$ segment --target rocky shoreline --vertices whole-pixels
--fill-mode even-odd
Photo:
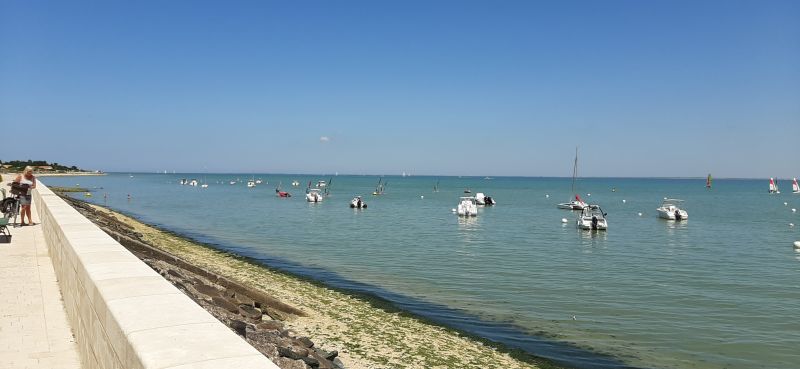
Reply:
[[[259,291],[252,289],[219,275],[197,267],[143,242],[141,233],[136,232],[133,228],[117,220],[113,214],[100,211],[88,204],[63,196],[80,212],[201,306],[243,338],[282,369],[345,369],[344,365],[337,357],[338,351],[326,351],[319,348],[307,337],[298,335],[292,330],[286,328],[283,322],[293,316],[305,316],[302,311],[279,301]]]
[[[523,354],[521,359],[493,346],[451,330],[424,322],[412,316],[375,307],[372,303],[326,287],[258,265],[246,259],[205,246],[144,224],[124,215],[61,195],[85,216],[99,226],[279,366],[285,369],[434,368],[560,368],[549,361]]]

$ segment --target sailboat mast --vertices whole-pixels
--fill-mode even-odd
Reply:
[[[575,189],[574,191],[575,185],[575,181],[577,174],[578,151],[578,147],[576,145],[576,152],[574,162],[573,172],[572,181],[572,186],[571,191],[574,195],[575,193]]]

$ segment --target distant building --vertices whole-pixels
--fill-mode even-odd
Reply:
[[[38,166],[37,169],[40,170],[50,171],[54,169],[53,168],[52,166]]]

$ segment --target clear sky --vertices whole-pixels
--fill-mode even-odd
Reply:
[[[14,1],[0,0],[0,126],[5,137],[0,148],[0,160],[34,159],[109,171],[178,171],[391,174],[570,176],[575,146],[580,146],[580,173],[587,176],[651,176],[800,177],[800,1],[398,1]]]

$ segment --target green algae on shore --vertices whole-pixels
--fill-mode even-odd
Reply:
[[[517,350],[511,350],[489,341],[431,323],[395,308],[389,303],[378,298],[332,289],[320,283],[272,269],[243,257],[215,249],[167,231],[160,230],[124,215],[96,205],[90,205],[95,209],[109,214],[139,233],[143,240],[200,268],[204,268],[257,289],[306,312],[306,317],[293,316],[285,322],[287,327],[312,338],[326,347],[338,350],[346,368],[559,368],[555,364]]]

